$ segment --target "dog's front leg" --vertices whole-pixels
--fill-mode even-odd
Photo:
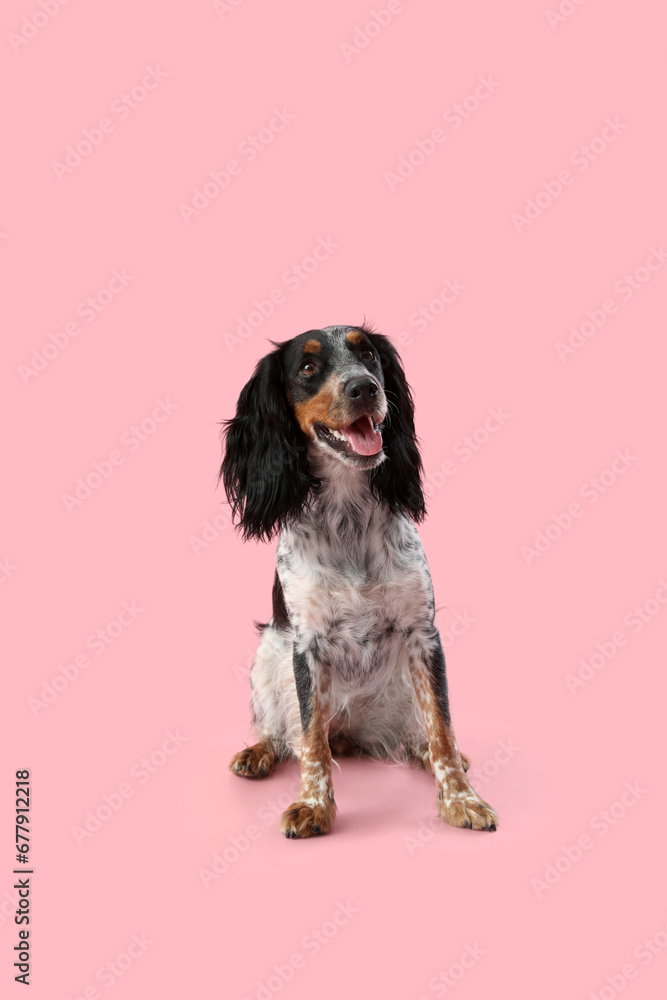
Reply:
[[[333,793],[332,776],[332,760],[328,740],[330,713],[330,674],[328,668],[314,657],[311,652],[298,652],[295,641],[294,656],[294,671],[300,710],[302,730],[300,759],[301,767],[301,785],[299,799],[284,812],[281,819],[281,830],[288,838],[303,838],[328,832],[331,828],[336,810]]]
[[[429,763],[436,780],[438,791],[438,810],[441,818],[452,825],[480,830],[495,830],[498,820],[495,811],[477,795],[466,777],[451,724],[444,653],[439,635],[436,630],[431,636],[418,638],[412,635],[408,647],[410,670],[418,702],[424,719],[428,741]]]

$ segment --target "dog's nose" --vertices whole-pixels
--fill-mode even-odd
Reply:
[[[377,382],[368,376],[350,379],[344,386],[344,394],[349,398],[357,402],[368,402],[376,396],[379,390],[379,386]]]

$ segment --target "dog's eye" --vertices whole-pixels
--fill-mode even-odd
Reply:
[[[371,362],[375,360],[375,355],[374,351],[366,347],[361,353],[362,359],[366,362]]]
[[[303,374],[308,375],[312,375],[318,370],[316,365],[313,362],[308,361],[301,363],[300,372]]]

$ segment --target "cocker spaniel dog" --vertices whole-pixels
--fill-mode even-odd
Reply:
[[[426,514],[421,484],[422,464],[415,434],[412,397],[400,359],[388,339],[363,326],[332,326],[311,330],[279,345],[261,360],[239,396],[235,418],[226,422],[225,451],[219,475],[245,538],[267,539],[278,533],[272,619],[261,627],[261,639],[251,670],[253,722],[260,740],[234,755],[229,768],[240,776],[258,778],[270,774],[279,760],[300,758],[301,785],[298,799],[282,814],[281,829],[288,838],[301,838],[329,832],[336,813],[332,781],[332,754],[357,753],[384,759],[415,760],[431,771],[436,781],[439,815],[453,826],[495,831],[497,814],[472,788],[465,773],[469,762],[459,751],[451,724],[443,647],[434,620],[434,597],[430,573],[415,524]]]

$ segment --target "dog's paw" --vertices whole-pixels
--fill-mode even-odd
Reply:
[[[439,791],[438,796],[438,812],[442,819],[454,826],[486,831],[495,831],[498,824],[498,817],[495,811],[477,795],[472,787],[468,786],[468,791],[451,791],[446,788]]]
[[[268,776],[275,769],[275,754],[272,748],[263,741],[255,745],[248,747],[234,755],[229,765],[230,770],[239,775],[251,778],[260,778]]]
[[[312,805],[302,801],[297,801],[287,808],[281,818],[281,830],[287,838],[305,838],[327,833],[331,829],[336,810],[334,803]]]
[[[470,760],[466,754],[460,753],[460,756],[464,772],[469,770],[470,764]]]

